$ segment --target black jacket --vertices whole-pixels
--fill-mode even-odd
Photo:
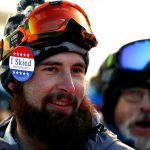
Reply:
[[[88,150],[135,150],[130,147],[124,144],[120,141],[118,140],[117,136],[112,133],[112,132],[107,129],[100,123],[99,118],[99,114],[95,111],[93,114],[92,122],[93,126],[93,132],[90,136],[88,140],[88,141],[85,142],[85,149]],[[11,134],[13,129],[14,130],[15,130],[14,128],[15,120],[13,116],[12,116],[0,124],[0,150],[19,150],[18,146]]]

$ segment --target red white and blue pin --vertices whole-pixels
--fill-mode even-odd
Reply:
[[[11,53],[9,60],[9,64],[10,70],[12,74],[15,79],[22,82],[26,81],[31,78],[32,75],[35,67],[35,64],[32,52],[26,47],[22,46],[19,46],[15,48]]]

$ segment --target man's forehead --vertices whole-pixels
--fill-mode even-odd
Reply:
[[[56,60],[71,61],[80,61],[84,62],[84,60],[82,56],[80,54],[72,52],[61,52],[63,53],[59,53],[52,56],[50,56],[44,60],[42,61],[44,62],[48,60]]]
[[[79,64],[83,66],[87,66],[86,65],[82,56],[79,54],[71,52],[62,52],[64,53],[55,54],[57,55],[50,56],[44,60],[40,63],[38,64],[41,65],[45,65],[60,64],[67,64],[74,65]]]

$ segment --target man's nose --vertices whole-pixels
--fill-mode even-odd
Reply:
[[[144,96],[142,101],[140,105],[140,107],[141,111],[145,112],[149,112],[150,114],[150,94],[149,91],[146,95],[145,93],[145,96]]]
[[[64,91],[65,92],[70,93],[74,93],[75,90],[75,86],[73,78],[71,74],[72,73],[66,73],[62,75],[60,84],[59,85],[59,89]]]

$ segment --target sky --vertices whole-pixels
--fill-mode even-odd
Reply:
[[[89,68],[87,74],[87,78],[89,79],[96,74],[100,66],[109,53],[112,53],[116,51],[123,45],[132,41],[141,39],[146,38],[150,38],[150,0],[68,0],[80,5],[85,11],[87,14],[89,18],[93,32],[97,38],[98,42],[98,43],[97,47],[92,49],[90,52],[90,63]],[[6,14],[8,14],[13,13],[11,12],[15,11],[17,0],[3,0],[3,2],[0,7],[0,12],[5,10]],[[2,28],[0,26],[0,37],[3,37],[3,25]],[[1,18],[0,16],[0,20],[1,22]]]

